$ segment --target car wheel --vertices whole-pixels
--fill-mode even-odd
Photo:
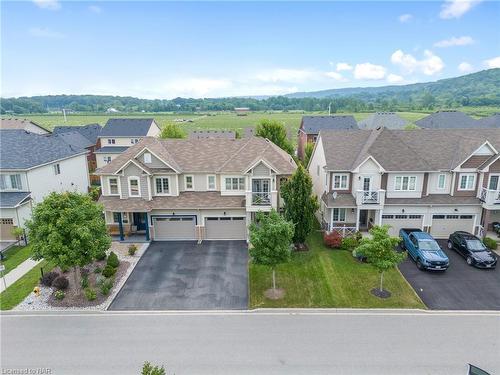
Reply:
[[[420,260],[421,259],[417,259],[416,264],[416,265],[419,270],[423,270],[424,269],[423,265]]]
[[[466,261],[469,266],[473,265],[473,260],[469,255],[466,259]]]
[[[447,246],[449,250],[450,248],[450,251],[453,247],[452,242],[449,240],[448,239]]]

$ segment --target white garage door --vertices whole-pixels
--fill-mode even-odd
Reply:
[[[216,240],[233,239],[242,240],[246,239],[246,217],[207,217],[205,220],[205,238],[209,240]]]
[[[474,233],[474,215],[458,215],[453,214],[449,215],[433,215],[432,220],[432,224],[430,234],[436,238],[448,238],[450,234],[456,231],[465,231],[470,233]]]
[[[155,240],[196,240],[195,229],[195,217],[163,217],[153,218],[154,231],[155,235]]]
[[[389,230],[389,234],[396,237],[399,236],[399,230],[402,228],[410,228],[421,229],[422,227],[423,215],[399,214],[394,215],[382,215],[382,224],[391,226]]]

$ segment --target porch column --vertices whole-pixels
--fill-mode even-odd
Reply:
[[[380,209],[379,212],[379,220],[378,225],[382,225],[382,221],[383,209]]]
[[[330,208],[330,212],[331,214],[329,226],[329,231],[332,231],[333,225],[333,208]]]
[[[150,240],[149,223],[148,213],[146,211],[145,214],[145,218],[146,226],[145,231],[146,241],[148,241]]]
[[[358,208],[356,208],[356,231],[359,231],[359,227],[360,215],[360,209]]]
[[[124,234],[122,218],[122,214],[120,211],[118,214],[119,221],[119,225],[120,241],[124,241]]]

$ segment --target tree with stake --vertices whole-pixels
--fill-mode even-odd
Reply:
[[[314,228],[315,220],[315,211],[319,208],[316,196],[312,195],[312,182],[311,178],[302,165],[299,164],[298,168],[289,180],[281,188],[281,194],[285,203],[284,208],[284,213],[285,219],[290,221],[295,224],[295,228],[293,241],[300,246],[303,245],[307,237]]]
[[[392,268],[394,268],[406,258],[406,254],[396,252],[395,249],[399,242],[400,241],[398,237],[392,237],[388,235],[389,226],[385,225],[381,226],[375,226],[370,229],[371,238],[363,238],[360,245],[356,249],[356,254],[361,254],[367,258],[368,263],[372,265],[380,274],[380,287],[372,289],[371,293],[381,298],[387,298],[391,295],[389,291],[383,289],[383,282],[384,272]]]
[[[44,258],[62,268],[74,267],[75,288],[80,285],[79,274],[79,269],[93,261],[100,254],[107,250],[111,244],[111,239],[107,233],[104,219],[102,215],[102,207],[91,200],[88,195],[71,192],[59,193],[54,192],[49,195],[40,203],[35,206],[31,220],[26,223],[30,240],[33,250],[33,259],[37,260]]]
[[[291,247],[294,230],[294,226],[292,222],[287,221],[275,211],[273,210],[267,215],[261,212],[257,212],[257,220],[250,225],[250,240],[252,247],[250,250],[250,254],[253,263],[270,267],[272,268],[272,275],[273,285],[271,290],[266,291],[266,297],[273,299],[280,299],[283,295],[285,291],[276,289],[276,279],[275,274],[276,266],[289,260],[291,256]]]

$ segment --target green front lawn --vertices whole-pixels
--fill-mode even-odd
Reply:
[[[379,273],[369,265],[357,262],[347,250],[332,250],[324,247],[321,233],[315,232],[307,241],[310,251],[302,253],[294,253],[290,262],[277,267],[277,287],[285,289],[285,295],[283,299],[274,301],[264,297],[264,291],[270,288],[272,284],[272,275],[270,269],[262,266],[251,264],[249,273],[250,281],[250,308],[264,307],[339,308],[425,308],[425,306],[400,273],[395,269],[385,273],[384,280],[384,289],[391,291],[392,295],[389,299],[381,299],[372,295],[369,290],[379,285]]]
[[[13,246],[4,252],[5,259],[2,263],[5,267],[4,274],[6,274],[23,262],[28,259],[31,255],[31,246]]]
[[[41,274],[40,269],[42,266],[45,273],[50,272],[54,267],[54,265],[44,260],[19,279],[0,294],[0,310],[9,310],[15,307],[27,297],[33,291],[34,287],[38,285]]]

